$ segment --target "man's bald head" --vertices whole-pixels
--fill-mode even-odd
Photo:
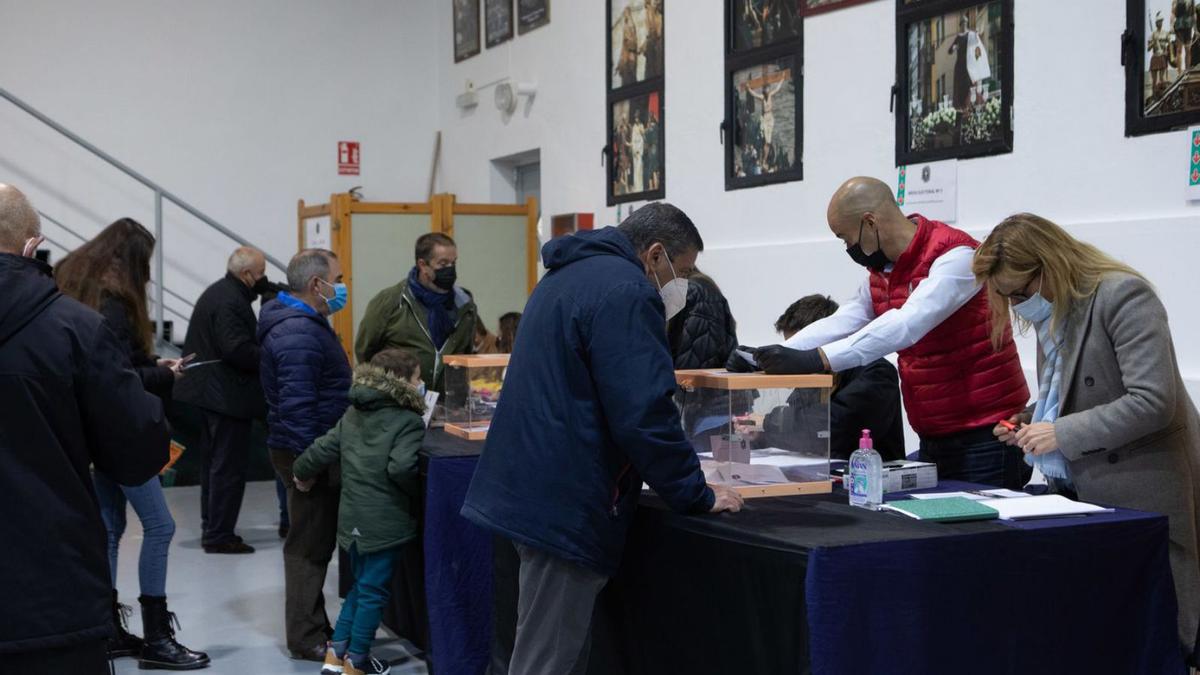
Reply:
[[[866,213],[873,213],[877,218],[885,220],[903,216],[888,185],[877,179],[870,177],[854,177],[842,184],[831,199],[827,213],[827,218],[830,226],[836,233],[839,226],[846,225],[850,220],[855,228]]]
[[[27,241],[40,235],[40,219],[36,211],[22,192],[13,186],[0,183],[0,252],[21,254]]]

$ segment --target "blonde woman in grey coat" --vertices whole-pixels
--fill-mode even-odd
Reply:
[[[1050,221],[1032,214],[1019,214],[1002,221],[977,250],[972,268],[978,280],[989,288],[994,337],[1002,336],[1011,309],[1021,326],[1037,330],[1039,350],[1039,397],[1035,405],[1009,420],[1019,427],[1014,434],[999,424],[994,431],[999,438],[1024,450],[1027,462],[1043,470],[1053,490],[1091,502],[1159,513],[1169,516],[1170,558],[1178,601],[1180,641],[1189,659],[1195,650],[1200,614],[1200,563],[1198,537],[1200,494],[1200,420],[1181,378],[1164,307],[1150,284],[1138,272],[1072,236]]]

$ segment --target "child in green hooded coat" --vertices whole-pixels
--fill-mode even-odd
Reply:
[[[413,354],[396,348],[377,353],[369,363],[357,366],[349,396],[352,405],[333,429],[317,440],[295,462],[293,470],[298,490],[306,491],[323,468],[340,460],[342,480],[338,528],[338,545],[349,554],[355,582],[344,602],[326,656],[322,675],[381,675],[389,672],[389,665],[370,657],[370,650],[388,595],[388,587],[400,547],[416,538],[418,529],[414,514],[418,496],[417,461],[425,430],[422,416],[426,409],[419,362]]]

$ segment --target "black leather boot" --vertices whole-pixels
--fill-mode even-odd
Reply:
[[[139,601],[141,607],[145,637],[138,669],[189,670],[206,668],[211,661],[206,653],[191,651],[175,640],[175,629],[179,624],[174,614],[168,611],[165,597],[140,596]]]
[[[128,606],[119,604],[117,591],[114,589],[112,599],[113,622],[115,630],[115,635],[107,640],[107,649],[109,659],[132,656],[139,656],[143,647],[143,639],[128,632],[128,619],[133,610]]]

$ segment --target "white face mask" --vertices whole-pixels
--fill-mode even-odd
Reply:
[[[673,279],[664,286],[655,272],[655,279],[659,286],[660,296],[664,304],[666,317],[668,321],[678,314],[685,308],[688,285],[686,279],[682,279],[676,276],[673,266],[669,256],[664,249],[664,254],[672,271]]]

